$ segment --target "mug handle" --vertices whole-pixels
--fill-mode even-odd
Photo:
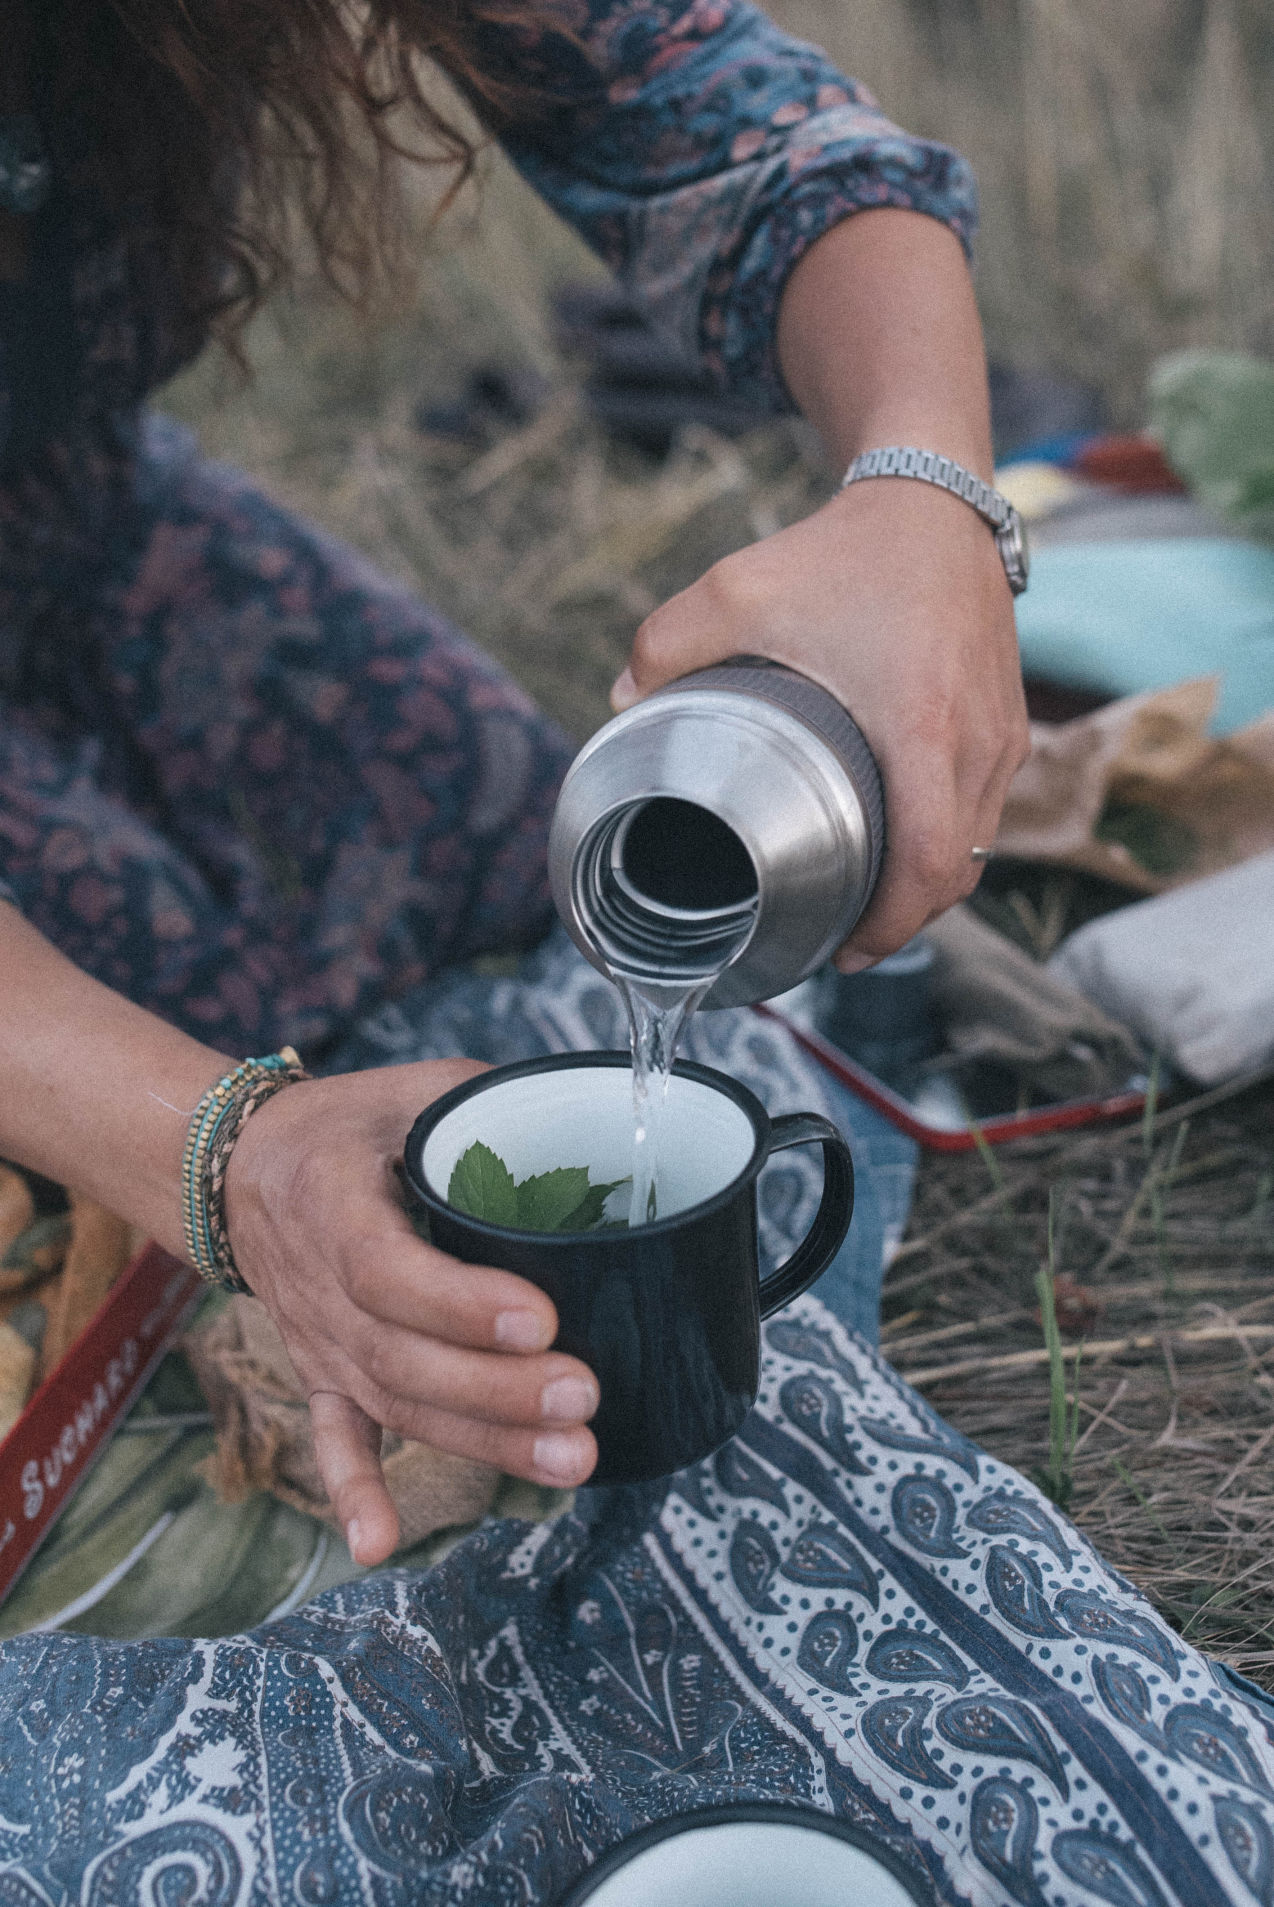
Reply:
[[[806,1290],[827,1268],[847,1234],[854,1208],[854,1172],[851,1152],[842,1134],[829,1120],[812,1112],[777,1116],[772,1123],[767,1155],[796,1145],[818,1142],[823,1146],[824,1183],[819,1207],[806,1237],[785,1262],[760,1280],[761,1317],[766,1318]]]

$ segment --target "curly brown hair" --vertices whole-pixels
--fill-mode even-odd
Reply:
[[[54,86],[59,103],[88,134],[78,159],[105,191],[162,241],[180,292],[183,318],[198,332],[212,326],[235,351],[241,328],[267,295],[292,270],[299,225],[330,283],[356,302],[393,275],[404,231],[403,160],[447,168],[446,204],[472,172],[479,143],[456,106],[440,102],[430,66],[449,76],[488,131],[528,122],[545,108],[546,95],[530,70],[509,65],[507,30],[494,53],[489,30],[507,28],[529,48],[537,25],[572,40],[550,0],[61,0],[44,19],[55,61]]]

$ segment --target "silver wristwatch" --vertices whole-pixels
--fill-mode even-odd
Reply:
[[[1020,595],[1028,585],[1029,559],[1025,528],[1018,511],[1003,495],[962,466],[943,455],[911,447],[894,446],[874,449],[857,456],[843,478],[842,488],[861,479],[885,477],[913,478],[933,484],[964,500],[991,527],[1013,596]]]

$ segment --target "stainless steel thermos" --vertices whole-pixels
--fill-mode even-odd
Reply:
[[[586,744],[566,775],[549,837],[549,871],[557,909],[578,946],[597,967],[677,988],[717,976],[702,1004],[710,1008],[749,1004],[786,991],[820,967],[854,927],[874,888],[884,846],[883,794],[876,764],[861,731],[833,697],[800,673],[759,659],[744,657],[682,678],[610,721]]]

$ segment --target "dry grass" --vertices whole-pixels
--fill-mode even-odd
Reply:
[[[570,370],[554,353],[541,314],[531,345],[493,298],[480,323],[466,323],[470,260],[461,252],[428,285],[417,308],[361,337],[354,322],[338,312],[293,308],[273,315],[257,329],[255,384],[235,393],[215,363],[203,364],[166,395],[167,408],[197,424],[206,447],[251,470],[276,495],[357,547],[440,608],[501,661],[581,740],[609,714],[606,696],[643,616],[719,558],[809,511],[832,482],[805,427],[794,419],[761,429],[741,443],[692,427],[663,462],[611,444],[585,410]],[[468,365],[492,356],[549,372],[550,401],[527,426],[479,452],[421,432],[411,421],[420,396],[456,388]]]
[[[1144,1588],[1166,1618],[1188,1638],[1274,1689],[1274,1086],[1191,1113],[1188,1105],[1123,1129],[1014,1145],[994,1154],[925,1158],[909,1233],[886,1282],[884,1345],[899,1370],[950,1420],[994,1454],[1036,1477],[1115,1566]],[[1050,1409],[1050,1368],[1036,1288],[1037,1273],[1051,1264],[1054,1280],[1067,1409],[1060,1425]]]
[[[1274,60],[1268,0],[982,0],[777,0],[775,15],[829,48],[842,66],[864,78],[899,122],[953,143],[973,161],[983,193],[978,286],[992,350],[1011,361],[1069,371],[1103,389],[1120,421],[1140,424],[1146,371],[1157,354],[1190,344],[1274,351],[1274,117],[1269,110]]]

